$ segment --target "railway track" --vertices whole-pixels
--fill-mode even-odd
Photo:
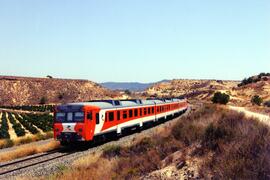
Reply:
[[[56,150],[50,151],[45,153],[30,157],[7,163],[4,163],[0,164],[0,179],[4,178],[4,176],[11,175],[16,172],[19,171],[21,171],[27,168],[49,162],[72,154],[76,152],[62,152],[61,153],[62,149],[58,149]]]
[[[32,175],[36,168],[37,170],[38,176],[40,175],[40,169],[42,170],[41,171],[46,172],[51,166],[55,166],[55,164],[59,164],[62,162],[71,162],[76,159],[76,158],[81,157],[91,152],[96,151],[101,151],[104,146],[104,145],[108,143],[117,144],[130,141],[137,134],[132,134],[126,135],[120,138],[120,140],[114,141],[107,141],[103,143],[97,144],[96,144],[90,148],[84,149],[86,150],[79,149],[69,150],[71,149],[62,148],[55,150],[50,151],[42,154],[34,155],[30,157],[26,157],[22,159],[16,160],[6,163],[0,163],[0,179],[11,179],[16,176],[24,174],[25,176],[25,172],[30,171]],[[144,129],[142,133],[151,133],[156,126],[153,127],[145,130]],[[189,108],[185,115],[188,115],[191,111],[192,108]],[[54,165],[49,165],[47,164],[52,164]],[[177,119],[179,118],[175,118],[175,120]],[[43,175],[45,174],[41,173]],[[165,122],[164,125],[166,124]]]

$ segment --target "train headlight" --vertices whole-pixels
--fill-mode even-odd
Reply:
[[[81,129],[80,127],[79,132],[82,133],[83,131],[82,127]]]
[[[59,129],[57,128],[54,130],[57,132],[59,132]]]

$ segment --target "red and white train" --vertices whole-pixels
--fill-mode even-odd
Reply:
[[[186,99],[180,99],[148,100],[100,100],[87,102],[66,104],[57,106],[54,113],[55,117],[54,128],[54,138],[58,140],[63,144],[66,144],[70,142],[83,141],[91,141],[99,137],[114,133],[119,135],[125,130],[136,127],[141,128],[147,124],[154,126],[157,122],[175,117],[180,115],[187,110],[188,104]]]

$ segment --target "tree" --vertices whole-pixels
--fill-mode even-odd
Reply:
[[[230,98],[230,96],[228,94],[219,92],[216,92],[214,95],[213,99],[212,97],[212,102],[214,103],[223,104],[227,104],[229,102]]]
[[[45,76],[50,79],[54,78],[53,77],[49,75]]]
[[[261,106],[261,105],[263,101],[261,97],[257,95],[256,95],[252,97],[251,102],[254,106],[254,104],[260,106]]]
[[[64,97],[64,93],[59,93],[58,98],[60,100],[62,100]]]
[[[125,89],[125,94],[129,95],[130,96],[131,95],[131,91],[127,89],[126,91]]]
[[[43,105],[47,103],[47,98],[43,96],[40,100],[40,104]]]

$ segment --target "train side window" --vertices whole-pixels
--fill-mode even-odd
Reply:
[[[147,115],[147,108],[144,108],[144,115]]]
[[[123,111],[123,119],[127,119],[127,111]]]
[[[109,121],[113,121],[114,119],[114,112],[109,112]]]
[[[100,120],[99,116],[99,113],[96,113],[96,124],[99,124],[99,118]]]
[[[92,120],[92,111],[87,113],[87,118],[88,120]]]
[[[134,112],[134,116],[137,117],[138,115],[138,109],[135,109]]]
[[[143,110],[144,109],[140,108],[140,116],[142,116]]]
[[[129,110],[129,118],[132,118],[133,116],[133,110],[131,110],[133,109]]]
[[[151,108],[149,106],[148,110],[148,114],[151,114]]]
[[[118,121],[122,118],[121,117],[120,111],[117,111],[117,119]]]
[[[154,115],[154,107],[152,107],[152,112]]]

